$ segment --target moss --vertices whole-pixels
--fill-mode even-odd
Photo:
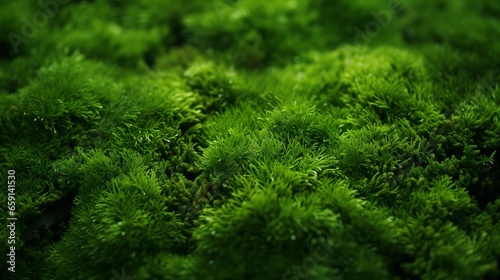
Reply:
[[[59,2],[46,0],[39,3],[24,1],[0,4],[0,29],[5,35],[0,43],[0,181],[9,182],[8,170],[15,170],[16,214],[16,279],[201,279],[497,279],[500,275],[500,200],[499,196],[500,104],[498,42],[500,6],[494,0],[482,0],[471,3],[447,1],[325,1],[244,1],[127,1],[107,0]],[[10,274],[7,261],[2,261],[2,276]],[[10,216],[8,207],[0,207],[2,217]],[[10,228],[3,226],[0,235],[8,237]],[[0,200],[8,202],[8,192],[1,192]],[[1,246],[7,252],[11,244]]]

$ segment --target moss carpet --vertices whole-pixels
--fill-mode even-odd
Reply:
[[[2,238],[1,279],[107,279],[244,280],[403,279],[500,279],[500,2],[496,0],[455,1],[393,0],[185,0],[78,0],[2,1],[0,11],[0,159]]]

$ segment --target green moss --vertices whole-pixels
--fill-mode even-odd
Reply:
[[[4,259],[0,274],[21,279],[119,279],[127,276],[145,279],[497,279],[500,275],[500,201],[499,197],[500,103],[498,44],[500,6],[495,0],[465,1],[401,1],[392,6],[386,1],[285,1],[180,1],[166,0],[142,1],[94,0],[51,3],[49,11],[36,2],[22,1],[0,4],[0,30],[5,35],[0,42],[0,182],[9,182],[7,170],[16,171],[16,274],[12,275]],[[33,35],[24,19],[35,23],[39,17]],[[6,205],[0,208],[2,218],[10,215]],[[0,229],[1,237],[10,235],[8,226]],[[0,193],[0,201],[8,202],[7,191]],[[40,24],[40,14],[46,13],[46,22]],[[3,251],[10,251],[11,244],[4,242]]]

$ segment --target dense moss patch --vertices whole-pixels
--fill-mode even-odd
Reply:
[[[500,160],[500,57],[500,5],[495,0],[461,1],[387,1],[341,0],[273,1],[249,0],[183,1],[164,0],[120,1],[116,0],[15,2],[1,4],[0,24],[0,181],[8,185],[8,170],[15,170],[16,273],[7,270],[10,264],[2,260],[2,279],[121,279],[127,276],[136,279],[496,279],[500,278]],[[1,217],[8,217],[8,191],[0,192]],[[1,236],[10,236],[9,227],[3,226]],[[11,251],[6,239],[2,246],[4,252]]]

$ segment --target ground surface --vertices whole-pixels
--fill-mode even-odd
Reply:
[[[430,279],[500,279],[500,259],[500,2],[495,0],[453,1],[272,0],[217,0],[67,1],[45,0],[38,1],[2,1],[0,12],[0,174],[3,190],[0,195],[2,217],[16,217],[15,227],[1,226],[2,246],[1,279]]]

